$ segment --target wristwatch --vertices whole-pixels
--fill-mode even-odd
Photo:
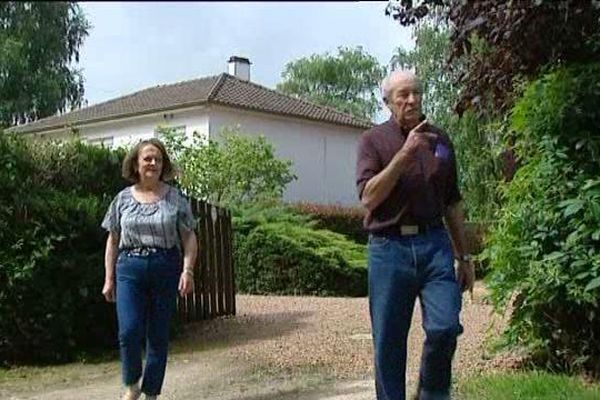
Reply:
[[[456,255],[455,258],[456,260],[464,262],[468,262],[472,260],[472,258],[471,254],[464,254],[462,255]]]

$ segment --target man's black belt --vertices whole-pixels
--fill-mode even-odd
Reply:
[[[388,227],[380,231],[372,232],[374,235],[383,236],[409,236],[423,234],[439,228],[444,227],[444,223],[440,220],[439,220],[428,223],[412,224],[399,224]]]

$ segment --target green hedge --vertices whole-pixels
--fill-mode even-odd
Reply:
[[[316,222],[318,228],[330,230],[345,235],[350,239],[358,243],[366,244],[368,240],[368,233],[363,227],[363,220],[365,216],[365,209],[361,207],[346,207],[335,205],[323,205],[304,202],[302,203],[296,203],[289,205],[293,210],[305,215],[311,216]]]
[[[103,281],[103,253],[102,244],[105,237],[97,226],[107,206],[94,197],[77,197],[54,191],[44,191],[26,199],[25,206],[28,211],[27,219],[18,223],[11,247],[3,248],[0,254],[0,278],[4,283],[0,293],[0,313],[2,317],[0,324],[0,355],[3,360],[12,362],[61,361],[70,359],[83,349],[88,350],[114,345],[115,337],[114,308],[105,302],[99,292]]]
[[[105,235],[99,225],[110,200],[126,183],[119,177],[123,151],[115,152],[74,142],[61,145],[57,143],[29,143],[20,138],[0,134],[0,162],[3,166],[0,175],[0,244],[0,363],[65,361],[72,359],[81,351],[116,346],[116,323],[114,319],[114,306],[106,303],[100,293],[104,277],[103,264]]]
[[[367,276],[365,248],[348,241],[341,235],[325,230],[314,230],[310,228],[286,223],[269,223],[255,228],[250,234],[239,241],[236,247],[236,278],[239,292],[262,294],[279,294],[337,296],[365,296],[367,292]]]
[[[349,241],[345,236],[327,230],[315,229],[316,223],[308,216],[299,214],[285,206],[271,204],[254,206],[234,210],[234,227],[235,231],[234,252],[237,288],[239,292],[261,294],[285,294],[335,296],[363,296],[367,294],[366,246]]]
[[[516,139],[516,153],[522,164],[511,182],[503,187],[503,207],[489,237],[489,247],[486,251],[491,265],[490,285],[494,301],[499,310],[505,309],[507,303],[515,299],[507,337],[510,343],[527,345],[536,359],[552,366],[571,370],[581,368],[590,369],[600,373],[600,230],[600,85],[600,64],[558,69],[547,74],[531,84],[512,111],[512,125]]]
[[[35,163],[35,174],[34,179],[37,186],[46,187],[65,192],[86,196],[102,196],[116,194],[113,190],[125,187],[128,183],[121,175],[121,163],[126,154],[126,150],[121,148],[112,151],[106,148],[91,146],[77,140],[71,140],[66,142],[50,141],[30,141],[27,145],[30,154]]]
[[[307,217],[316,228],[330,230],[344,235],[350,240],[366,245],[368,241],[368,233],[363,227],[363,221],[366,211],[361,207],[346,207],[334,205],[322,205],[304,202],[289,205],[291,211]],[[483,249],[483,242],[488,224],[473,222],[467,222],[465,226],[465,234],[466,244],[468,251],[475,255],[479,254]],[[487,262],[484,260],[476,263],[476,274],[478,278],[484,277],[487,272]]]

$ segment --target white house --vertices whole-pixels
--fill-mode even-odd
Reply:
[[[370,122],[358,119],[348,114],[287,95],[254,83],[250,81],[250,62],[245,58],[231,57],[229,61],[229,73],[166,85],[159,85],[102,103],[12,128],[8,131],[50,138],[68,138],[72,133],[72,128],[76,128],[83,139],[91,143],[103,143],[107,146],[127,145],[156,135],[155,130],[160,124],[177,128],[188,137],[195,131],[209,138],[217,140],[221,127],[239,124],[243,132],[254,135],[262,134],[275,146],[277,157],[291,160],[298,179],[290,184],[284,196],[285,201],[306,201],[324,204],[354,205],[358,203],[354,177],[357,141],[361,133],[372,126]]]

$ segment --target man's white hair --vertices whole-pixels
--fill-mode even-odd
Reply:
[[[414,71],[411,69],[395,69],[387,76],[382,80],[380,89],[383,101],[387,104],[390,94],[393,89],[396,82],[402,79],[415,79],[420,86],[420,82]]]

